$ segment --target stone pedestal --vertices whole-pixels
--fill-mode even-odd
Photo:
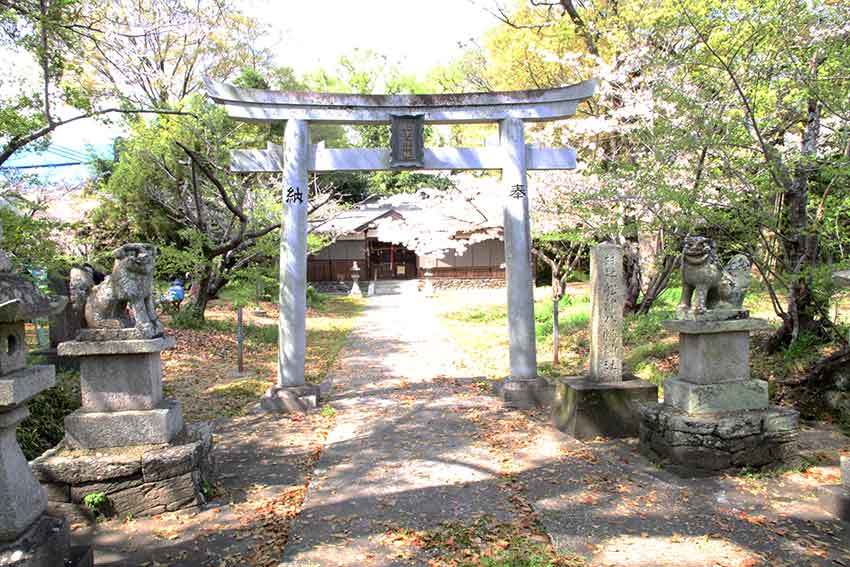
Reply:
[[[541,383],[542,379],[536,378],[520,378],[508,377],[503,380],[499,390],[503,403],[505,407],[517,409],[529,409],[541,405],[540,393],[543,386]]]
[[[42,485],[47,498],[49,511],[82,520],[80,513],[86,509],[83,503],[86,495],[100,491],[106,496],[106,504],[97,512],[107,517],[147,516],[200,505],[206,502],[214,475],[212,428],[208,423],[189,424],[168,444],[135,446],[100,449],[77,449],[64,442],[31,462],[33,472]]]
[[[182,415],[178,401],[163,399],[162,388],[161,351],[176,346],[173,336],[153,339],[86,341],[65,342],[59,345],[59,355],[80,357],[82,408],[65,418],[66,441],[69,445],[84,448],[121,447],[149,444],[169,443],[183,427]]]
[[[591,333],[590,373],[586,376],[557,379],[552,414],[555,425],[561,430],[578,439],[588,439],[600,436],[615,438],[638,436],[640,418],[639,409],[642,404],[658,402],[657,385],[623,373],[623,308],[625,300],[625,285],[623,269],[623,251],[620,245],[605,243],[592,247],[590,256],[591,282]]]
[[[106,504],[97,512],[106,516],[146,516],[203,504],[214,473],[211,460],[212,432],[208,424],[193,424],[185,427],[178,401],[163,398],[160,352],[176,345],[172,337],[151,339],[74,341],[59,344],[60,355],[81,358],[82,408],[65,418],[66,437],[61,444],[33,461],[31,465],[47,496],[50,510],[79,519],[85,496],[97,492],[106,494]]]
[[[645,406],[641,413],[641,447],[646,453],[661,458],[675,471],[684,475],[714,474],[731,468],[759,467],[785,461],[795,456],[799,414],[792,410],[769,406],[767,382],[750,379],[749,354],[749,335],[751,331],[767,328],[767,322],[755,319],[716,320],[710,312],[704,320],[678,320],[664,322],[665,328],[679,333],[680,357],[679,375],[664,382],[664,403]]]
[[[640,409],[642,405],[658,403],[658,388],[655,384],[635,378],[611,383],[600,383],[585,377],[559,379],[556,385],[555,398],[553,406],[553,420],[558,429],[578,439],[589,439],[601,436],[613,438],[634,437],[639,435]]]

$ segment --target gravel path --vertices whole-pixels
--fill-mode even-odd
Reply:
[[[395,296],[374,296],[341,356],[341,363],[333,375],[335,389],[331,404],[337,411],[336,423],[328,438],[301,514],[296,518],[282,566],[426,565],[428,558],[423,552],[398,549],[389,535],[400,529],[428,530],[448,521],[467,522],[478,515],[486,515],[507,523],[516,513],[500,482],[499,456],[480,440],[478,425],[465,417],[469,412],[490,410],[498,401],[484,393],[470,392],[459,354],[445,336],[427,301]]]

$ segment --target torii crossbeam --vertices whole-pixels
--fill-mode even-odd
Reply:
[[[533,404],[537,374],[527,170],[573,170],[576,166],[576,152],[570,148],[549,149],[535,148],[525,144],[524,123],[564,119],[575,115],[578,104],[594,95],[595,81],[591,80],[560,88],[506,92],[427,95],[369,95],[292,92],[240,88],[225,84],[207,82],[208,95],[235,119],[256,122],[286,122],[283,146],[271,145],[264,150],[234,150],[230,167],[237,172],[283,172],[283,228],[281,233],[279,369],[277,386],[263,400],[267,409],[290,410],[292,401],[310,394],[304,375],[306,337],[307,189],[309,172],[370,171],[416,168],[434,170],[501,170],[504,186],[510,197],[504,207],[504,238],[508,300],[511,375],[504,385],[505,401],[513,406]],[[309,143],[309,122],[344,124],[393,124],[393,149],[332,149]],[[495,123],[500,125],[500,146],[477,148],[424,148],[421,144],[421,124]]]

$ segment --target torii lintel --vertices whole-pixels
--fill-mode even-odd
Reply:
[[[205,81],[207,92],[211,99],[223,106],[230,117],[246,121],[269,122],[293,119],[340,124],[389,124],[395,115],[423,115],[425,122],[434,124],[489,123],[511,118],[534,122],[563,119],[574,115],[579,103],[593,96],[597,81],[590,79],[577,84],[555,88],[514,91],[446,94],[396,95],[367,95],[340,93],[296,92],[243,88],[209,80]]]

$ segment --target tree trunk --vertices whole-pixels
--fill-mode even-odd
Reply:
[[[801,159],[795,170],[790,186],[783,192],[783,199],[786,215],[786,227],[783,242],[786,266],[790,280],[787,313],[782,326],[772,339],[770,345],[773,349],[789,344],[797,339],[801,333],[812,333],[821,334],[824,330],[823,325],[817,318],[821,309],[813,293],[811,269],[816,264],[818,251],[817,235],[809,231],[808,216],[808,182],[816,167],[815,162],[820,121],[820,107],[817,99],[810,99],[808,103],[806,124],[801,144]]]
[[[553,298],[553,366],[559,366],[560,361],[559,358],[559,298]]]
[[[208,267],[203,274],[190,288],[191,301],[188,308],[194,312],[196,316],[202,320],[205,318],[205,313],[210,297],[210,282],[212,278],[212,268]]]
[[[639,299],[641,292],[642,273],[638,253],[630,240],[626,240],[623,245],[624,253],[624,275],[626,282],[626,288],[624,310],[624,314],[629,314],[634,313],[639,306]]]

